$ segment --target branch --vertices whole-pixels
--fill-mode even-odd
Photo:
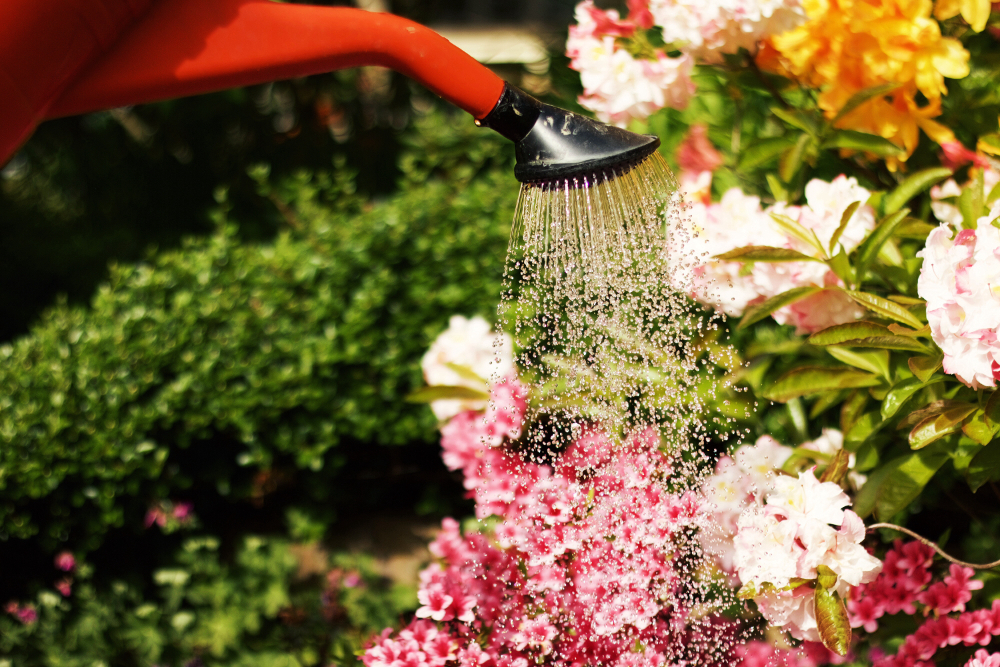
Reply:
[[[1000,566],[1000,560],[984,564],[977,564],[965,562],[957,559],[944,552],[936,543],[908,529],[894,524],[886,523],[876,523],[867,527],[868,532],[883,528],[894,530],[905,534],[930,547],[941,556],[950,562],[974,569],[991,569]]]

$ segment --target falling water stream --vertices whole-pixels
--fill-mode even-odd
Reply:
[[[530,396],[524,431],[516,444],[525,460],[541,463],[553,462],[584,435],[599,430],[612,447],[626,448],[637,439],[654,440],[671,461],[663,479],[673,493],[696,491],[713,463],[703,451],[713,435],[704,397],[716,390],[710,373],[699,372],[708,361],[701,342],[720,325],[716,318],[693,305],[677,276],[690,275],[690,265],[702,258],[685,256],[691,230],[676,182],[662,157],[656,153],[635,167],[590,176],[522,186],[511,237],[499,314],[501,327],[512,335],[516,362]],[[665,600],[661,603],[693,623],[711,618],[710,576],[703,583],[684,586],[686,600]],[[696,540],[663,546],[677,556],[678,574],[695,579],[707,569],[703,548]],[[722,659],[722,648],[712,646],[699,653]],[[691,633],[711,643],[718,632]]]

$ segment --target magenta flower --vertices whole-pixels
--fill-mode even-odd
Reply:
[[[76,566],[75,558],[71,552],[67,551],[63,551],[54,558],[55,567],[65,572],[72,572]]]

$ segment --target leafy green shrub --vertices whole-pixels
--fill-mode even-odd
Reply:
[[[56,305],[25,337],[0,348],[0,538],[39,536],[47,550],[67,540],[78,549],[94,549],[107,529],[141,517],[147,503],[189,486],[195,476],[227,489],[237,464],[265,468],[280,456],[302,469],[320,470],[329,459],[323,455],[344,438],[388,446],[432,439],[434,423],[425,407],[405,404],[401,398],[420,383],[419,358],[452,313],[489,313],[496,302],[517,186],[509,171],[493,169],[468,182],[484,163],[508,164],[510,152],[468,123],[466,142],[435,146],[430,128],[449,124],[436,115],[419,124],[431,137],[413,141],[403,169],[414,175],[398,195],[379,203],[364,202],[353,194],[353,183],[345,173],[302,173],[270,187],[264,169],[256,172],[261,192],[274,202],[291,227],[267,244],[243,244],[226,218],[224,193],[220,193],[219,232],[137,264],[116,266],[88,309]],[[471,134],[495,147],[470,152]],[[422,184],[421,177],[432,172],[447,177]],[[220,451],[230,458],[215,466]]]
[[[0,665],[24,667],[39,665],[79,666],[145,664],[257,665],[268,667],[301,667],[333,659],[339,664],[349,664],[370,635],[417,606],[414,591],[395,587],[376,574],[367,558],[342,554],[334,555],[335,567],[325,579],[304,580],[297,575],[298,562],[287,541],[247,536],[230,561],[221,557],[218,540],[207,536],[186,540],[170,567],[153,572],[154,589],[149,596],[135,581],[117,580],[104,589],[92,583],[90,566],[79,566],[73,594],[65,599],[52,590],[41,590],[33,601],[19,605],[35,612],[26,623],[9,613],[0,615],[0,659]]]

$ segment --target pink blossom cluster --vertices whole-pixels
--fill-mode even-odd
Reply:
[[[930,570],[934,555],[933,549],[918,542],[902,542],[897,540],[886,555],[881,573],[872,581],[852,589],[847,605],[852,627],[862,627],[870,634],[878,629],[878,619],[887,614],[892,615],[903,612],[911,615],[917,613],[917,604],[922,605],[925,614],[932,613],[936,616],[965,611],[965,607],[972,597],[972,591],[981,589],[984,585],[981,581],[973,579],[974,570],[952,563],[947,575],[940,581],[932,583],[933,576]]]
[[[511,374],[514,368],[512,343],[508,335],[494,333],[490,324],[480,316],[466,318],[460,315],[450,317],[448,328],[436,338],[422,359],[421,365],[425,380],[429,386],[443,386],[462,387],[482,391],[485,398],[444,399],[434,400],[430,405],[438,420],[445,421],[463,412],[471,410],[482,410],[486,404],[486,397],[493,383]]]
[[[734,667],[815,667],[828,664],[839,664],[846,662],[846,658],[836,655],[817,642],[803,642],[798,648],[779,648],[771,643],[759,640],[751,640],[736,647],[734,651],[737,661]]]
[[[420,574],[418,619],[398,634],[384,632],[362,657],[366,667],[402,667],[406,665],[440,665],[450,659],[463,666],[523,667],[540,662],[562,665],[600,664],[621,667],[657,667],[722,651],[721,636],[733,633],[730,626],[710,620],[689,618],[696,578],[680,564],[699,561],[693,537],[700,508],[694,493],[671,493],[666,485],[674,471],[652,432],[637,434],[614,448],[597,427],[585,428],[572,446],[550,466],[526,461],[508,443],[519,434],[525,404],[524,389],[513,379],[499,386],[485,413],[466,412],[457,416],[442,429],[443,458],[450,469],[462,471],[482,527],[463,534],[457,522],[447,518],[430,548],[437,561]]]
[[[690,56],[669,57],[662,49],[651,49],[647,57],[636,57],[623,43],[639,30],[652,28],[652,19],[647,2],[631,0],[629,18],[621,21],[616,10],[602,11],[590,0],[584,0],[575,8],[576,25],[570,26],[566,49],[572,68],[580,72],[585,93],[579,98],[580,104],[593,112],[602,121],[624,126],[632,119],[642,119],[664,107],[684,109],[695,89],[691,74],[694,61]]]
[[[950,225],[943,224],[928,235],[925,248],[916,254],[924,259],[918,283],[918,295],[927,301],[927,316],[933,340],[944,351],[943,370],[973,389],[994,387],[1000,375],[1000,341],[996,338],[1000,325],[1000,275],[1000,229],[993,225],[1000,224],[1000,201],[993,204],[989,214],[978,219],[975,229],[962,229],[956,233]]]
[[[979,649],[969,661],[967,662],[965,667],[1000,667],[1000,653],[990,653],[984,649]]]
[[[34,624],[38,618],[38,614],[34,605],[28,604],[23,605],[13,601],[5,604],[4,611],[18,619],[22,624],[30,626]]]
[[[859,319],[866,312],[838,288],[845,284],[823,260],[840,252],[851,253],[875,226],[875,211],[865,203],[871,195],[852,178],[841,175],[829,183],[814,178],[805,187],[806,205],[795,206],[779,203],[765,210],[758,197],[747,195],[737,188],[728,190],[718,203],[707,203],[696,197],[690,200],[687,236],[675,242],[674,254],[687,259],[687,263],[679,262],[672,279],[675,288],[688,292],[698,301],[734,317],[741,316],[747,308],[793,288],[811,286],[822,288],[819,292],[775,311],[772,316],[778,323],[795,325],[797,333],[808,333]],[[784,248],[797,251],[816,260],[746,263],[713,259],[718,255],[750,245]],[[772,219],[772,214],[789,218],[813,241],[807,242],[783,229]],[[833,237],[847,208],[854,202],[862,202],[834,245]],[[700,173],[692,179],[682,171],[681,180],[703,187],[704,176]]]
[[[837,483],[818,481],[811,469],[794,476],[777,475],[763,506],[751,505],[738,517],[735,543],[734,564],[739,580],[753,592],[753,598],[762,614],[772,625],[785,629],[795,638],[807,641],[820,641],[815,605],[815,584],[819,566],[825,566],[838,576],[834,589],[841,597],[846,597],[851,587],[874,580],[882,564],[861,545],[865,535],[865,526],[856,513],[843,509],[850,505],[850,500]]]
[[[874,662],[874,667],[934,667],[933,656],[938,650],[953,646],[988,646],[994,637],[1000,636],[1000,600],[995,600],[990,608],[962,613],[954,617],[946,616],[930,618],[923,623],[914,634],[907,636],[895,655],[882,657]],[[967,667],[978,667],[977,663],[991,666],[1000,664],[1000,654],[989,655],[986,651],[981,650],[967,663]]]
[[[148,529],[155,524],[166,532],[172,532],[178,529],[192,525],[195,521],[192,504],[188,502],[176,502],[167,500],[154,503],[147,511],[145,518],[145,525]]]

